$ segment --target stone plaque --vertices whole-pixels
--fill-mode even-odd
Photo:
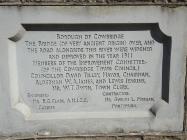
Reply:
[[[163,33],[159,28],[158,23],[145,23],[127,24],[122,24],[23,24],[23,29],[14,36],[10,38],[10,61],[11,65],[10,70],[11,76],[13,80],[11,84],[12,88],[13,106],[24,114],[26,119],[87,118],[116,118],[137,116],[140,117],[151,117],[156,116],[156,111],[154,107],[161,102],[169,103],[169,80],[170,64],[171,38]],[[18,76],[15,78],[15,70]]]
[[[184,96],[186,44],[186,39],[187,34],[186,25],[186,8],[177,9],[173,9],[172,14],[168,9],[164,10],[157,7],[146,7],[142,6],[137,9],[133,7],[93,7],[34,7],[17,9],[16,7],[10,9],[6,7],[0,9],[0,52],[0,134],[6,136],[19,134],[28,136],[37,134],[41,135],[46,134],[53,136],[58,136],[66,134],[85,134],[131,132],[170,131],[183,131],[184,107]],[[174,24],[177,18],[179,22],[178,25]]]

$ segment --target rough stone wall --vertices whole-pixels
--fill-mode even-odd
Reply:
[[[0,0],[0,6],[30,6],[34,5],[38,6],[45,5],[102,5],[125,5],[123,6],[130,5],[154,5],[169,6],[173,7],[180,6],[187,6],[187,0]],[[32,138],[21,138],[21,139],[34,140],[44,140],[42,139],[49,140],[187,140],[187,92],[186,90],[185,103],[185,114],[184,127],[184,131],[180,133],[172,133],[168,132],[162,133],[148,133],[144,134],[140,133],[122,133],[107,135],[97,134],[99,135],[79,136],[80,135],[73,136],[53,137],[48,137],[44,136],[44,137],[35,136]],[[9,138],[4,138],[0,137],[0,140],[19,139],[20,139],[19,137]],[[187,83],[186,86],[187,88]]]
[[[0,0],[0,5],[154,5],[171,6],[176,6],[187,5],[187,0]]]

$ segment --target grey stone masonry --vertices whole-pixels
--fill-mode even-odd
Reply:
[[[174,7],[177,6],[187,5],[187,0],[0,0],[0,5],[33,5],[37,6],[42,5],[151,5],[174,6]]]

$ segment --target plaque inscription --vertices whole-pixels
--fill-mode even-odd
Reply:
[[[144,24],[139,24],[23,24],[22,31],[10,39],[13,44],[10,48],[11,52],[15,53],[15,58],[14,63],[18,66],[15,68],[17,72],[17,95],[20,96],[16,98],[20,105],[18,109],[30,119],[42,119],[37,117],[30,117],[34,114],[38,114],[42,115],[55,113],[60,119],[64,115],[70,113],[74,114],[81,113],[80,118],[85,117],[91,118],[100,117],[125,117],[134,116],[138,113],[149,117],[156,114],[152,108],[155,104],[161,100],[169,104],[169,78],[170,64],[171,42],[171,37],[167,36],[161,32],[157,23],[152,23]],[[70,115],[67,115],[63,118],[70,117]],[[25,110],[19,108],[25,108]],[[53,116],[52,118],[57,118]]]

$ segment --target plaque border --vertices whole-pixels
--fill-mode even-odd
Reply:
[[[169,93],[170,73],[170,61],[171,57],[172,41],[172,37],[167,35],[162,32],[159,26],[159,23],[84,23],[66,24],[62,23],[64,24],[22,24],[23,28],[27,31],[146,31],[150,31],[152,38],[156,41],[163,44],[163,49],[162,68],[162,90],[161,97],[165,102],[169,103]],[[10,38],[13,42],[13,37],[12,39]]]

